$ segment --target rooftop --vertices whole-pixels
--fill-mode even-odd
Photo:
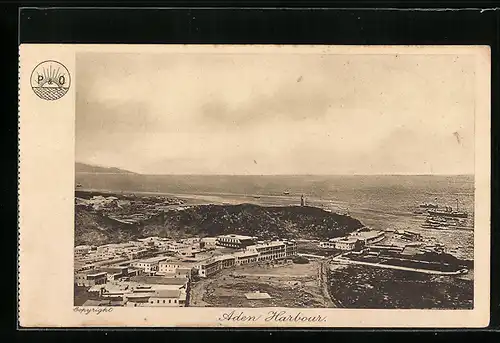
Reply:
[[[94,270],[90,270],[78,271],[77,274],[82,274],[87,276],[91,276],[104,275],[108,274],[104,271],[96,270],[92,269]]]
[[[355,236],[360,237],[365,239],[372,238],[378,235],[384,234],[384,232],[382,231],[375,230],[371,230],[369,231],[364,231],[356,233],[355,232]]]
[[[150,236],[152,237],[140,238],[136,240],[143,242],[141,241],[146,241],[159,240],[160,238],[156,236]]]
[[[230,238],[244,240],[255,239],[255,237],[242,235],[232,234],[228,234],[230,235],[221,235],[217,237],[220,238]]]
[[[268,241],[270,242],[265,242],[249,246],[246,248],[254,248],[258,249],[261,248],[277,246],[281,246],[285,245],[285,243],[281,241]]]
[[[125,297],[129,300],[135,301],[133,300],[143,300],[148,298],[152,296],[154,294],[151,292],[147,292],[149,293],[127,293]]]
[[[200,263],[205,261],[211,258],[213,256],[209,255],[205,255],[197,254],[196,257],[182,257],[182,261],[184,262],[195,263]]]
[[[258,291],[255,292],[247,293],[246,292],[245,297],[249,300],[256,300],[269,299],[272,297],[267,293],[262,293]]]
[[[105,245],[100,246],[102,247],[115,248],[121,248],[130,247],[134,246],[134,244],[129,242],[124,242],[126,243],[113,243]]]
[[[356,243],[358,240],[358,238],[354,237],[340,237],[330,240],[334,242],[351,243]]]
[[[174,285],[183,285],[187,283],[189,279],[185,278],[171,278],[160,276],[135,276],[131,277],[130,281],[143,284],[153,284]]]
[[[166,256],[156,256],[158,257],[153,257],[145,259],[143,259],[137,262],[148,263],[154,263],[163,261],[168,259],[170,257]]]
[[[257,252],[246,251],[240,252],[239,252],[232,254],[238,258],[247,257],[256,256],[260,255]]]
[[[166,260],[161,261],[160,264],[163,265],[168,264],[185,265],[189,265],[193,263],[189,262],[186,262],[181,259],[173,257]]]
[[[218,256],[214,259],[218,261],[234,259],[236,257],[232,254],[230,255],[224,255]]]
[[[100,268],[100,270],[111,274],[114,273],[120,273],[124,270],[126,270],[129,268],[125,266],[112,266],[110,267],[106,267]]]
[[[165,290],[159,290],[155,291],[155,294],[151,296],[153,297],[166,298],[179,298],[181,294],[181,291],[179,290],[169,290],[163,289]]]

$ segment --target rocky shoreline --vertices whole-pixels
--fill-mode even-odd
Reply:
[[[182,202],[162,196],[128,195],[105,193],[86,193],[84,199],[78,191],[75,206],[75,245],[84,244],[97,244],[118,243],[149,236],[177,238],[212,236],[223,234],[241,234],[255,236],[262,239],[285,238],[305,238],[326,239],[343,236],[363,226],[360,221],[347,215],[343,215],[308,206],[263,206],[252,204],[222,205],[197,205],[185,206]],[[99,197],[94,202],[88,200],[93,197]]]
[[[347,266],[335,266],[328,274],[329,283],[328,288],[331,296],[346,308],[396,309],[473,309],[473,280],[452,276],[438,276],[406,271],[355,265]]]

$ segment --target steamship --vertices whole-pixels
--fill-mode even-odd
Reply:
[[[428,210],[428,214],[432,216],[444,217],[461,218],[466,218],[468,217],[468,213],[464,211],[460,211],[458,205],[458,198],[457,200],[457,209],[453,210],[451,206],[445,206],[444,208],[440,209],[430,209]]]

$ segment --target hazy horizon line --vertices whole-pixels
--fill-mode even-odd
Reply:
[[[171,173],[161,174],[151,173],[125,172],[112,173],[112,172],[107,173],[105,172],[82,172],[76,171],[75,174],[93,174],[116,175],[130,175],[153,176],[474,176],[474,173],[446,174],[429,174],[415,173],[417,174],[409,173],[372,173],[374,174],[359,173],[343,174],[345,173],[333,174],[335,173],[329,174],[209,174]]]
[[[121,175],[132,174],[148,176],[474,176],[476,173],[403,173],[405,172],[397,173],[316,173],[311,174],[309,173],[301,173],[295,174],[291,173],[261,174],[240,174],[236,173],[232,174],[227,174],[209,173],[205,174],[195,173],[147,173],[132,171],[124,168],[112,166],[100,165],[75,161],[75,164],[82,164],[91,167],[110,169],[117,169],[123,172],[101,172],[79,171],[75,171],[75,174],[98,174]]]

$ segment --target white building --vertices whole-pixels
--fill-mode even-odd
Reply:
[[[185,262],[177,260],[164,260],[166,261],[161,261],[159,264],[158,273],[165,274],[175,273],[179,269],[191,269],[195,267],[195,263],[189,262]]]
[[[143,243],[152,243],[156,242],[159,238],[158,236],[153,236],[149,237],[136,239],[139,241]]]
[[[186,293],[179,290],[157,290],[149,299],[148,306],[169,307],[181,307],[185,306],[186,297]]]
[[[228,235],[222,235],[217,237],[216,240],[216,244],[220,246],[225,247],[239,249],[255,244],[256,240],[256,237],[240,235],[232,234]]]
[[[328,248],[332,249],[335,248],[335,241],[331,240],[327,241],[323,241],[319,243],[319,247],[322,248]]]
[[[91,250],[91,246],[87,245],[79,245],[74,248],[74,254],[75,258],[79,258],[89,254],[90,250]]]
[[[142,269],[145,273],[154,273],[158,272],[159,268],[159,264],[160,262],[168,259],[168,257],[164,257],[162,256],[160,257],[154,257],[147,259],[140,260],[132,263],[131,266],[134,267]]]
[[[124,294],[123,297],[127,307],[184,307],[186,304],[186,292],[182,289],[173,289],[151,288],[147,290],[135,290],[132,292]]]
[[[129,259],[134,259],[141,258],[147,255],[147,254],[151,251],[147,249],[134,246],[135,247],[126,248],[123,250],[122,255],[124,255]]]
[[[342,237],[338,238],[332,239],[335,244],[335,249],[346,251],[354,250],[356,246],[356,244],[360,244],[358,242],[358,238],[354,237]]]
[[[385,238],[385,232],[383,231],[367,229],[363,229],[365,230],[359,230],[354,232],[350,234],[351,237],[355,237],[361,240],[366,244],[373,244],[377,243],[381,241]]]
[[[215,274],[220,270],[234,266],[235,264],[236,257],[232,255],[222,255],[208,260],[203,262],[200,266],[197,274],[201,277],[209,277]]]
[[[205,237],[200,239],[200,248],[203,249],[212,249],[216,248],[217,244],[217,238],[215,237]]]
[[[164,246],[167,252],[168,251],[176,253],[177,253],[182,250],[189,247],[188,245],[182,243],[176,242],[170,242]]]
[[[246,251],[256,253],[258,254],[258,261],[268,261],[276,259],[283,258],[287,257],[286,250],[287,245],[281,241],[273,241],[254,245],[246,247]]]
[[[233,254],[234,257],[235,255],[235,264],[238,265],[244,265],[257,262],[258,260],[259,255],[257,252],[247,251],[241,251],[243,252],[238,252]]]

